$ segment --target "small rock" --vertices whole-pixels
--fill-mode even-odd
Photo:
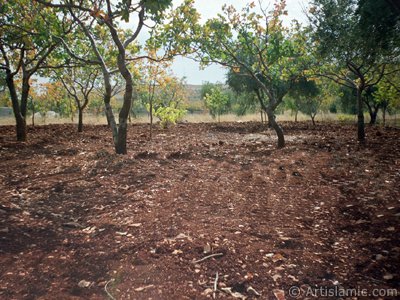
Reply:
[[[285,300],[285,292],[282,290],[276,289],[274,290],[273,291],[273,292],[277,300]]]
[[[202,295],[204,295],[205,296],[213,293],[213,289],[209,288],[207,288],[207,289],[203,291]]]
[[[183,253],[183,251],[178,249],[174,250],[172,253],[174,255],[178,255]]]
[[[278,274],[276,274],[272,276],[272,279],[275,281],[273,282],[277,282],[280,278],[281,280],[282,276]]]
[[[209,243],[208,243],[204,246],[203,253],[206,254],[207,254],[211,252],[211,247]]]
[[[254,288],[250,286],[247,288],[247,292],[250,294],[252,294],[258,297],[262,295],[254,289]]]
[[[107,281],[101,281],[97,283],[97,286],[100,287],[104,287],[107,283]]]
[[[390,280],[394,278],[395,277],[391,274],[386,274],[382,277],[386,280]]]
[[[90,286],[92,283],[88,281],[84,280],[81,280],[78,284],[78,286],[82,288],[86,288],[90,287]]]

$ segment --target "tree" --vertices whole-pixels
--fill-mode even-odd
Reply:
[[[132,45],[144,27],[151,27],[155,28],[158,24],[162,23],[166,15],[165,12],[170,6],[173,0],[154,1],[156,0],[140,1],[123,0],[115,1],[108,0],[104,1],[100,0],[82,1],[77,4],[67,0],[57,1],[35,0],[47,6],[62,10],[67,10],[72,17],[74,21],[78,24],[90,43],[94,57],[90,60],[100,65],[103,77],[105,89],[104,95],[105,111],[107,119],[112,131],[114,144],[116,153],[121,154],[127,154],[126,146],[128,118],[130,114],[132,103],[135,83],[131,73],[128,67],[128,63],[138,58],[138,54],[139,48]],[[111,76],[114,72],[118,72],[122,77],[124,81],[124,91],[122,108],[119,113],[118,124],[116,122],[111,104],[112,83]],[[104,27],[109,34],[113,43],[109,49],[106,49],[106,54],[100,50],[100,44],[96,39],[94,29],[97,25]],[[127,22],[135,15],[136,23],[136,27],[134,31],[124,31],[122,35],[119,20]],[[104,56],[113,57],[117,66],[117,70],[113,70],[111,65]],[[186,14],[187,10],[184,6],[190,6],[191,2],[186,0],[178,11]],[[183,28],[184,23],[180,22],[180,27],[173,30],[186,31],[190,29]],[[81,56],[80,60],[85,61]]]
[[[140,75],[141,83],[139,87],[139,93],[141,101],[146,108],[149,114],[150,120],[150,140],[152,139],[153,131],[153,123],[155,110],[154,105],[156,94],[160,88],[160,87],[165,86],[165,77],[167,77],[167,69],[170,67],[171,63],[170,61],[161,61],[160,63],[161,58],[157,56],[157,49],[148,49],[148,56],[149,58],[145,60],[140,64],[140,68],[144,70]]]
[[[45,118],[48,111],[53,111],[57,113],[61,116],[70,116],[74,110],[71,106],[72,100],[69,96],[67,92],[63,87],[62,83],[58,81],[59,82],[46,82],[38,84],[32,89],[30,89],[30,96],[32,101],[30,101],[30,107],[32,110],[33,118],[35,112],[39,112]]]
[[[267,114],[270,123],[278,137],[278,148],[284,147],[285,143],[283,130],[276,121],[274,113],[293,83],[303,72],[306,65],[307,57],[303,47],[304,42],[297,23],[292,29],[284,27],[280,17],[286,14],[284,1],[278,1],[270,13],[263,11],[262,16],[254,11],[255,4],[250,2],[240,13],[232,6],[224,6],[223,13],[219,17],[207,21],[198,34],[195,47],[200,49],[199,54],[200,58],[204,64],[216,63],[229,68],[242,76],[251,78],[257,86],[256,93],[262,108]]]
[[[395,109],[400,107],[400,83],[397,87],[391,83],[394,81],[389,82],[385,78],[377,85],[377,89],[373,92],[373,96],[376,100],[381,106],[382,108],[383,126],[386,126],[386,115],[387,109],[391,107]]]
[[[315,117],[319,110],[320,106],[322,103],[323,97],[320,96],[321,92],[319,88],[314,80],[309,80],[305,77],[301,77],[294,85],[289,93],[289,95],[293,100],[294,105],[296,110],[302,112],[310,116],[313,124],[315,127]],[[296,114],[296,122],[297,120],[297,112]]]
[[[229,96],[222,91],[222,88],[217,86],[218,87],[211,88],[210,92],[205,95],[204,99],[206,107],[208,108],[210,113],[213,118],[217,117],[218,118],[218,122],[220,122],[220,117],[221,115],[224,111],[229,103]]]
[[[244,115],[248,111],[255,111],[258,103],[260,104],[257,95],[256,91],[260,89],[259,85],[250,77],[236,72],[234,72],[231,68],[227,75],[227,83],[230,88],[236,93],[237,97],[232,104],[233,109],[237,115]],[[260,109],[261,117],[262,124],[266,118],[265,113],[262,109],[262,106],[259,105]]]
[[[381,0],[375,1],[365,0],[313,0],[311,5],[309,18],[313,32],[313,40],[317,55],[317,61],[323,61],[325,66],[317,72],[321,75],[356,91],[358,122],[358,140],[361,142],[365,141],[363,92],[379,83],[382,78],[388,74],[387,66],[391,61],[395,61],[399,54],[399,37],[396,27],[399,18],[392,10],[388,2]],[[385,20],[381,25],[380,20]],[[376,17],[371,18],[374,13]]]
[[[56,80],[60,81],[68,93],[75,101],[76,106],[78,110],[78,132],[83,132],[83,112],[89,103],[90,96],[92,93],[98,79],[99,72],[97,69],[80,67],[82,68],[68,68],[64,69],[63,73],[57,72],[54,74]]]
[[[164,128],[168,127],[171,124],[176,124],[176,122],[181,120],[186,113],[186,109],[184,107],[188,97],[186,88],[185,87],[185,78],[179,79],[173,76],[166,76],[161,83],[158,88],[156,95],[154,108],[154,112],[155,116],[159,118],[161,126]]]
[[[52,34],[62,36],[66,34],[70,31],[71,27],[65,20],[63,16],[58,17],[55,13],[39,4],[38,3],[25,0],[8,1],[0,6],[0,69],[4,70],[6,84],[8,88],[16,121],[16,135],[18,141],[26,141],[26,117],[31,77],[42,69],[48,68],[47,60],[52,52],[57,48],[59,42],[53,38]],[[20,79],[20,89],[16,84],[18,79]]]

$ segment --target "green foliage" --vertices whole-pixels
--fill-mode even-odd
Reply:
[[[174,125],[183,118],[187,111],[185,109],[179,108],[175,108],[173,104],[172,106],[163,107],[163,106],[159,107],[155,110],[154,115],[160,119],[160,125],[162,128],[166,128],[170,126],[170,125]]]
[[[386,80],[383,80],[378,84],[376,89],[373,93],[373,96],[376,100],[382,107],[391,109],[396,110],[400,108],[400,90]]]
[[[233,95],[232,99],[230,102],[232,112],[236,114],[238,116],[243,116],[249,113],[253,113],[256,112],[257,108],[259,107],[258,102],[258,100],[254,92],[244,92]]]
[[[357,104],[354,100],[356,97],[356,92],[354,89],[344,86],[340,86],[337,100],[338,106],[339,106],[342,113],[354,115],[357,114]]]
[[[290,108],[297,113],[299,110],[305,114],[310,116],[314,124],[314,118],[318,112],[324,98],[321,94],[321,91],[317,84],[314,80],[309,80],[304,77],[302,77],[293,84],[292,88],[289,93],[290,99],[288,102]]]
[[[354,115],[342,114],[337,114],[337,120],[342,123],[354,123],[355,119],[355,116]]]
[[[396,9],[395,5],[391,1],[383,0],[358,0],[356,14],[359,19],[359,29],[362,40],[366,43],[366,47],[373,49],[381,49],[379,50],[391,54],[395,46],[400,46],[400,37],[399,32],[400,18],[399,13]]]
[[[212,88],[211,88],[210,92],[205,95],[204,99],[206,107],[208,108],[211,115],[214,118],[218,117],[218,120],[222,114],[227,110],[229,102],[229,98],[228,94],[223,91],[221,87],[217,86]]]

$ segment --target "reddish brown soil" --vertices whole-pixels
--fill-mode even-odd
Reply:
[[[255,292],[261,293],[260,299],[279,299],[290,298],[290,286],[332,288],[396,289],[400,291],[400,245],[399,241],[400,201],[400,130],[367,127],[367,145],[359,145],[354,138],[356,131],[352,126],[328,125],[319,124],[314,128],[305,123],[286,123],[287,147],[276,151],[274,136],[261,125],[254,123],[224,123],[220,124],[181,124],[170,130],[156,130],[153,142],[148,141],[148,128],[142,124],[129,127],[128,156],[115,155],[111,146],[111,135],[106,126],[87,126],[84,133],[78,134],[71,125],[51,125],[29,129],[29,143],[14,142],[14,128],[0,127],[0,299],[122,299],[212,299],[215,279],[218,271],[216,298],[234,299],[226,288],[239,297],[256,298]],[[311,297],[307,299],[359,299],[348,297]],[[360,299],[396,299],[396,297],[368,297]],[[196,263],[198,259],[217,253],[221,254]]]

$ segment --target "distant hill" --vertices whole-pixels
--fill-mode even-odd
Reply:
[[[201,101],[201,91],[202,85],[199,85],[187,84],[185,85],[188,92],[188,98],[189,102],[197,101]],[[116,101],[122,102],[123,100],[123,89],[120,93],[115,96],[115,98],[118,100]]]

